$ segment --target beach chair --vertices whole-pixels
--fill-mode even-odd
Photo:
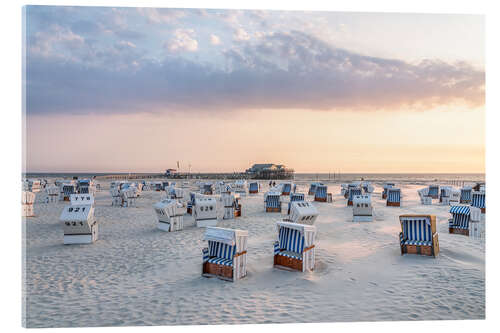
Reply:
[[[448,204],[451,205],[458,205],[460,202],[461,192],[459,189],[453,188],[452,188],[450,192],[450,195],[448,200]]]
[[[315,195],[316,193],[316,187],[319,185],[324,185],[321,183],[311,183],[309,186],[309,191],[306,193],[309,195]]]
[[[259,191],[259,183],[257,182],[251,182],[249,185],[249,194],[257,194]]]
[[[90,244],[96,241],[98,237],[98,224],[94,216],[94,199],[92,194],[72,194],[70,197],[70,204],[63,208],[60,219],[63,225],[64,236],[63,241],[64,244]]]
[[[131,186],[126,186],[128,187],[123,188],[120,190],[120,194],[122,199],[122,207],[134,207],[136,204],[137,195],[136,188]]]
[[[161,182],[154,182],[153,185],[154,190],[160,192],[164,190],[163,183]]]
[[[348,185],[349,184],[341,184],[340,191],[340,195],[347,199]]]
[[[22,191],[22,197],[21,201],[22,207],[22,217],[31,217],[35,216],[34,213],[34,209],[33,205],[36,197],[35,193],[28,191]]]
[[[202,250],[203,259],[202,268],[202,276],[207,277],[217,277],[221,279],[233,282],[247,276],[247,251],[248,231],[232,229],[212,227],[207,227],[205,231],[204,240],[208,242],[208,247]]]
[[[66,183],[62,185],[62,196],[61,200],[66,201],[70,201],[70,196],[77,193],[77,191],[76,184],[72,183]]]
[[[288,214],[290,214],[290,211],[291,203],[295,201],[305,201],[305,195],[302,193],[294,193],[293,191],[290,195],[290,200],[288,203],[287,215]]]
[[[327,202],[328,197],[327,190],[328,189],[326,185],[317,185],[315,189],[314,201],[321,202]]]
[[[202,192],[200,193],[207,195],[212,195],[213,193],[213,184],[211,183],[204,183],[202,188]]]
[[[122,206],[123,202],[121,194],[118,186],[113,186],[115,187],[110,187],[110,192],[112,200],[112,206]]]
[[[374,187],[369,183],[371,182],[362,182],[361,188],[362,187],[364,193],[368,193],[369,194],[373,192],[374,191]]]
[[[281,189],[281,195],[290,195],[290,194],[292,191],[292,183],[286,182],[281,184],[280,183]]]
[[[387,190],[390,188],[394,187],[396,183],[388,182],[383,185],[382,199],[387,199]]]
[[[81,194],[90,194],[88,193],[95,194],[92,192],[94,192],[92,188],[92,184],[91,180],[87,179],[82,179],[77,181],[77,192]]]
[[[440,189],[439,202],[444,205],[449,205],[449,200],[451,196],[452,187],[450,186],[441,186]]]
[[[353,197],[356,195],[362,195],[362,190],[361,188],[351,187],[348,190],[347,206],[352,206],[353,204]]]
[[[433,185],[429,185],[429,189],[428,196],[429,196],[433,199],[437,199],[439,198],[440,190],[440,186],[436,184],[431,184]]]
[[[154,204],[153,207],[156,213],[158,220],[158,229],[169,232],[178,231],[182,230],[184,225],[183,222],[183,217],[186,211],[186,206],[174,199],[164,199],[159,202]]]
[[[450,207],[450,213],[452,216],[449,220],[449,234],[459,234],[469,236],[469,234],[471,223],[477,223],[481,221],[481,212],[479,208],[473,207],[466,205],[458,205]]]
[[[484,215],[485,211],[485,192],[483,191],[473,191],[472,193],[471,206],[474,207],[480,208],[482,214],[483,213]]]
[[[28,181],[28,185],[29,191],[34,193],[42,191],[41,190],[41,181],[39,180],[31,179]]]
[[[197,227],[210,227],[216,226],[217,222],[217,202],[215,198],[211,197],[195,197],[195,204],[193,208],[193,214]]]
[[[399,235],[400,241],[401,255],[406,253],[411,254],[418,254],[436,257],[439,252],[439,246],[438,235],[436,231],[436,219],[434,215],[420,215],[403,215],[399,216],[401,231]]]
[[[428,195],[429,191],[429,189],[430,188],[426,187],[419,190],[418,189],[418,194],[420,198],[421,204],[426,205],[432,205],[432,198]]]
[[[223,203],[224,211],[223,219],[232,219],[236,217],[241,216],[241,205],[239,201],[240,197],[239,194],[231,194],[225,193],[221,195],[222,203]]]
[[[290,210],[289,215],[287,221],[295,223],[313,225],[317,218],[319,214],[318,210],[312,203],[303,201],[295,201],[290,203]]]
[[[271,191],[266,193],[264,197],[265,209],[266,212],[281,212],[281,193],[279,192]]]
[[[248,187],[247,181],[245,180],[236,180],[231,186],[235,193],[238,193],[242,195],[246,195]]]
[[[301,271],[302,272],[315,270],[315,245],[316,227],[312,225],[302,224],[281,221],[276,223],[278,234],[278,238],[274,245],[274,267]]]
[[[363,194],[361,195],[357,195],[353,196],[353,222],[371,222],[373,219],[373,208],[371,202],[371,195],[367,194]]]
[[[59,200],[59,196],[60,192],[59,187],[55,186],[47,186],[45,189],[47,196],[47,203],[57,203]]]
[[[401,190],[398,188],[391,187],[393,188],[387,188],[387,197],[386,206],[391,206],[400,207],[401,205]]]
[[[472,187],[470,186],[465,186],[460,189],[461,194],[460,195],[460,203],[463,204],[470,204],[472,199]]]

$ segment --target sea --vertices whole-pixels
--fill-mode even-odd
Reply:
[[[485,182],[485,173],[295,173],[294,180],[301,181],[319,181],[340,183],[344,183],[352,181],[366,181],[377,182],[392,181],[400,183],[425,183],[434,182],[442,184],[459,185],[472,183]],[[23,178],[54,178],[71,179],[74,177],[81,179],[110,175],[127,175],[131,173],[123,173],[106,172],[102,173],[88,172],[81,172],[79,173],[28,173],[22,174]],[[146,176],[158,174],[159,173],[132,173],[135,175],[142,175]],[[221,173],[217,175],[222,175],[225,173]]]

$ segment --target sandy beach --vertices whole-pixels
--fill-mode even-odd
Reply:
[[[108,182],[100,182],[103,189],[96,194],[95,215],[99,225],[99,241],[90,245],[63,245],[63,231],[59,217],[66,202],[51,204],[35,202],[35,217],[23,219],[25,224],[26,312],[26,326],[33,327],[228,324],[404,320],[479,319],[485,318],[485,260],[484,241],[448,233],[449,206],[440,206],[435,200],[432,206],[421,205],[416,191],[423,185],[409,184],[402,186],[402,207],[386,207],[381,195],[382,183],[376,183],[372,198],[374,222],[352,223],[352,209],[340,193],[340,185],[330,183],[328,189],[333,195],[333,203],[314,203],[320,213],[315,225],[318,230],[316,245],[316,270],[309,273],[290,272],[273,268],[273,243],[276,237],[275,221],[285,216],[285,203],[283,213],[264,213],[263,193],[268,189],[266,182],[259,194],[242,196],[242,217],[231,220],[220,220],[218,226],[248,230],[248,276],[234,283],[201,276],[202,248],[206,246],[202,240],[204,229],[196,228],[190,215],[184,216],[185,228],[181,231],[169,233],[157,230],[157,220],[152,205],[165,196],[164,192],[143,191],[135,207],[125,208],[112,206]],[[437,258],[413,255],[401,256],[398,235],[400,231],[398,215],[413,213],[436,214],[441,252]],[[309,182],[300,181],[297,192],[307,193]]]

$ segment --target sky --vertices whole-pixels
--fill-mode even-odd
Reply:
[[[179,163],[181,171],[204,172],[223,172],[242,171],[254,163],[282,163],[300,172],[418,172],[483,173],[485,168],[485,67],[484,17],[479,15],[437,14],[408,14],[230,10],[28,6],[24,12],[25,45],[24,56],[25,118],[25,171],[33,172],[160,172]]]

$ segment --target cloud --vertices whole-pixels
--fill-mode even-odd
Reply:
[[[173,34],[173,36],[165,45],[169,50],[174,52],[179,51],[186,51],[193,52],[198,50],[198,43],[196,39],[194,39],[195,33],[193,29],[176,29]]]
[[[146,18],[148,22],[156,24],[164,23],[171,24],[176,22],[180,19],[186,16],[186,12],[183,10],[172,9],[142,8],[137,8],[137,12],[141,15]]]
[[[210,43],[213,45],[220,45],[221,43],[220,39],[217,35],[211,34],[210,37]]]
[[[221,66],[171,55],[160,61],[150,60],[131,45],[115,45],[98,56],[92,64],[33,55],[27,60],[27,113],[128,113],[141,111],[162,112],[162,110],[207,112],[233,112],[243,109],[284,109],[289,108],[331,111],[340,110],[366,111],[375,110],[423,109],[455,103],[464,103],[471,106],[484,105],[484,71],[463,62],[449,63],[437,60],[427,60],[415,63],[364,55],[337,48],[303,32],[293,31],[267,34],[258,39],[242,41],[224,51],[225,65]],[[171,51],[196,50],[198,46],[192,30],[178,29],[167,45]]]
[[[236,28],[238,29],[235,29],[233,36],[235,40],[240,41],[245,41],[250,39],[250,36],[245,30],[241,28]]]

